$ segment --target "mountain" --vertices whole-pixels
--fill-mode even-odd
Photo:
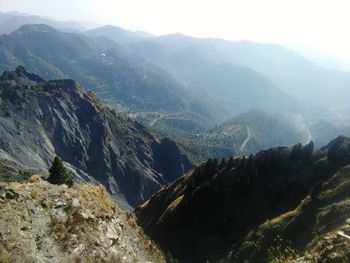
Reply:
[[[332,138],[333,138],[341,134],[348,136],[350,136],[350,125],[348,120],[343,120],[336,122],[322,119],[318,121],[311,124],[310,127],[310,131],[312,135],[312,137],[316,139],[315,140],[317,146],[320,147],[323,145]]]
[[[204,112],[203,107],[194,104],[184,89],[166,71],[147,62],[123,48],[114,42],[107,39],[94,39],[81,35],[61,32],[45,25],[25,25],[9,35],[0,36],[0,70],[9,70],[18,65],[23,65],[31,71],[41,75],[46,79],[67,78],[74,79],[86,87],[95,90],[100,98],[118,103],[133,110],[142,111],[191,111]]]
[[[282,46],[284,46],[288,49],[294,50],[296,52],[300,54],[309,60],[323,67],[336,70],[350,72],[350,63],[348,59],[344,58],[343,58],[316,50],[300,45],[290,45],[286,44]]]
[[[129,31],[119,27],[108,25],[100,27],[94,28],[84,32],[84,34],[90,37],[105,37],[109,39],[118,43],[127,44],[138,41],[143,40],[147,38],[153,37],[154,36],[146,32],[140,31]]]
[[[0,216],[0,230],[1,234],[0,253],[0,262],[36,262],[40,263],[49,262],[55,263],[68,262],[165,262],[165,257],[156,245],[144,235],[142,231],[137,225],[133,216],[123,211],[112,201],[103,187],[99,187],[88,184],[82,184],[76,188],[69,188],[62,186],[52,185],[41,179],[39,175],[33,175],[27,183],[0,183],[0,208],[2,212]]]
[[[348,221],[349,204],[350,146],[350,137],[340,136],[318,151],[313,152],[313,143],[281,146],[262,151],[249,157],[234,158],[220,163],[214,159],[203,163],[160,191],[135,210],[138,221],[148,235],[161,245],[163,251],[168,251],[180,262],[279,262],[347,262],[350,256],[349,251],[350,225]]]
[[[229,61],[221,61],[210,54],[211,50],[207,51],[200,44],[202,40],[191,38],[187,38],[181,35],[157,37],[151,39],[130,44],[130,48],[150,61],[165,68],[187,87],[188,92],[195,94],[195,96],[200,97],[207,106],[217,122],[221,122],[232,116],[254,108],[260,108],[269,111],[294,111],[298,109],[298,103],[292,98],[280,90],[272,81],[256,71],[246,66],[243,67],[238,64],[233,64]]]
[[[85,27],[79,23],[71,21],[55,21],[55,20],[38,16],[14,12],[0,12],[0,34],[9,34],[13,32],[22,26],[26,24],[45,24],[58,29],[74,32],[79,32],[85,30]]]
[[[347,103],[346,99],[350,94],[350,74],[345,72],[327,69],[314,63],[295,52],[278,45],[272,44],[262,44],[245,41],[227,41],[219,39],[197,39],[190,37],[173,35],[148,39],[140,42],[131,44],[131,48],[137,53],[145,57],[154,63],[171,68],[176,72],[179,68],[174,65],[174,61],[181,61],[182,64],[191,63],[193,54],[196,57],[201,56],[202,58],[215,64],[228,63],[238,66],[249,68],[262,75],[287,94],[307,104],[336,107]],[[193,68],[193,72],[196,73],[196,68]],[[192,70],[187,73],[192,74]],[[211,90],[215,90],[214,86]]]
[[[275,112],[267,112],[260,109],[253,109],[242,113],[212,128],[202,129],[197,129],[190,131],[181,131],[175,128],[170,129],[168,125],[162,120],[158,120],[153,129],[158,137],[164,137],[168,136],[179,144],[184,150],[193,163],[199,163],[210,158],[228,158],[233,155],[238,155],[243,154],[248,155],[252,153],[256,153],[264,149],[279,145],[294,144],[300,142],[306,143],[315,138],[317,139],[317,145],[321,146],[319,142],[322,142],[332,134],[335,136],[340,133],[331,132],[328,128],[324,129],[315,126],[311,129],[301,115],[287,114],[283,114]],[[321,132],[328,134],[321,137]]]
[[[151,135],[145,127],[105,107],[93,92],[85,90],[71,79],[46,81],[37,75],[27,72],[24,67],[19,67],[14,71],[5,71],[0,79],[0,158],[15,162],[24,167],[47,171],[55,155],[60,156],[75,176],[77,181],[88,181],[103,184],[123,208],[133,207],[144,201],[163,186],[179,177],[191,167],[190,162],[174,142],[166,138],[160,141]]]
[[[222,144],[227,146],[229,141],[236,142],[239,146],[238,153],[255,153],[264,149],[279,145],[294,144],[298,142],[302,142],[306,143],[310,142],[312,138],[303,121],[301,116],[297,115],[285,115],[277,113],[270,113],[257,109],[253,109],[239,115],[209,131],[210,134],[214,135],[223,140]]]

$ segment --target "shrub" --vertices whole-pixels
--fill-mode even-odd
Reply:
[[[52,184],[58,184],[56,185],[64,184],[68,185],[70,188],[74,183],[72,178],[68,173],[66,169],[65,169],[61,160],[57,155],[54,159],[54,160],[50,169],[49,170],[49,174],[50,174],[47,180]]]
[[[275,239],[274,238],[272,248],[268,249],[269,257],[269,262],[272,263],[287,263],[292,261],[296,259],[297,255],[296,251],[292,248],[290,242],[288,242],[284,241],[281,237],[277,235]]]

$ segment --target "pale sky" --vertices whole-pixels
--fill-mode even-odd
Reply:
[[[203,0],[104,0],[0,0],[0,11],[18,11],[50,17],[60,20],[77,20],[92,21],[99,24],[110,24],[132,29],[144,30],[157,35],[177,32],[198,37],[214,37],[232,40],[248,40],[258,42],[265,42],[298,44],[334,55],[350,59],[350,0],[217,0],[213,1]]]

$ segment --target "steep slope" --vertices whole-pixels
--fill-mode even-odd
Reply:
[[[31,178],[31,183],[12,183],[8,184],[0,183],[0,231],[1,235],[0,244],[0,262],[7,262],[96,262],[165,262],[162,252],[147,238],[136,224],[132,214],[123,212],[110,198],[103,187],[98,187],[87,184],[82,184],[76,189],[53,185],[41,180],[37,174]]]
[[[106,39],[94,39],[81,35],[61,32],[45,25],[25,25],[9,35],[0,36],[0,70],[9,70],[18,65],[23,65],[29,70],[38,74],[47,79],[64,78],[71,78],[79,82],[84,86],[95,90],[100,98],[119,103],[129,108],[144,111],[188,111],[191,107],[190,100],[183,88],[165,71],[141,59],[115,43]]]
[[[104,37],[109,38],[109,39],[118,43],[126,44],[138,41],[144,40],[144,39],[152,37],[152,35],[145,32],[139,31],[129,31],[119,27],[107,25],[101,27],[95,28],[84,32],[84,34],[90,37]]]
[[[342,248],[336,247],[327,250],[317,251],[317,247],[322,245],[318,240],[331,235],[332,239],[337,235],[335,231],[342,229],[347,231],[346,222],[350,197],[348,189],[350,156],[350,137],[339,137],[322,149],[313,153],[313,143],[306,145],[301,144],[276,147],[259,153],[254,156],[231,159],[218,165],[217,161],[211,160],[202,164],[156,194],[148,201],[136,209],[138,221],[148,234],[158,242],[165,251],[169,251],[182,262],[200,262],[224,260],[231,262],[268,262],[274,258],[281,260],[287,257],[307,256],[311,250],[315,255],[310,262],[332,262],[322,260],[332,256],[336,251],[341,259],[347,261],[350,255],[341,249],[349,249],[349,243],[343,243]],[[274,246],[274,240],[281,238],[284,243]],[[317,254],[321,254],[321,259],[317,259]]]
[[[11,160],[30,168],[38,168],[44,171],[49,167],[55,155],[59,155],[75,173],[78,179],[102,183],[122,207],[134,206],[145,200],[164,185],[180,176],[192,166],[187,158],[173,141],[165,139],[159,141],[147,132],[143,126],[103,106],[93,93],[85,90],[71,80],[61,80],[47,81],[36,75],[28,73],[23,67],[19,67],[14,71],[5,71],[0,79],[0,158]]]

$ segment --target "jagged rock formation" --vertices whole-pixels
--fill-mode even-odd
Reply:
[[[23,67],[18,67],[16,71],[4,72],[0,79],[0,158],[10,160],[28,168],[38,168],[45,171],[50,165],[54,155],[58,155],[65,161],[68,168],[74,172],[78,180],[85,180],[103,184],[123,208],[137,205],[147,199],[164,185],[176,179],[189,169],[191,165],[187,158],[173,142],[167,139],[159,141],[154,137],[141,125],[103,106],[93,93],[85,90],[72,80],[62,80],[46,81],[38,76],[27,72]]]
[[[86,184],[82,184],[76,189],[53,185],[41,180],[39,176],[35,175],[31,179],[32,183],[12,183],[8,184],[0,183],[0,233],[0,262],[50,262],[54,263],[69,262],[165,262],[163,254],[152,241],[147,238],[136,224],[133,214],[123,212],[110,198],[104,188]]]
[[[274,256],[308,262],[346,262],[350,260],[349,244],[344,236],[339,236],[338,231],[346,235],[350,234],[349,218],[350,200],[349,186],[350,164],[350,139],[342,135],[318,151],[313,152],[313,143],[276,147],[248,157],[236,158],[219,164],[215,159],[202,164],[156,194],[148,201],[136,209],[139,223],[151,237],[158,242],[165,251],[169,251],[181,262],[200,262],[224,260],[231,262],[269,262]],[[276,245],[278,252],[275,248],[275,239],[280,239],[283,244]],[[291,255],[284,255],[286,246]],[[339,261],[330,261],[335,258]]]

